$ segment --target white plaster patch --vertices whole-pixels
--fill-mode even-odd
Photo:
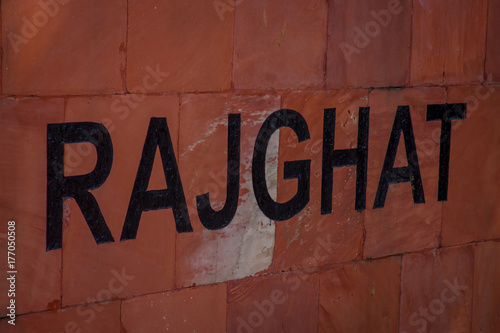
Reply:
[[[188,282],[199,285],[217,283],[253,275],[266,269],[271,265],[275,239],[275,223],[264,215],[258,206],[254,194],[252,182],[252,163],[255,135],[245,135],[245,128],[253,127],[258,129],[274,109],[254,114],[242,114],[241,160],[240,165],[240,197],[236,215],[228,226],[221,230],[215,231],[206,229],[202,230],[203,237],[195,244],[196,250],[190,255],[189,262],[190,269],[194,276]],[[279,143],[279,130],[272,135],[268,145],[266,157],[266,181],[271,197],[276,201],[277,195],[278,155]],[[211,202],[213,209],[219,209],[223,206],[223,202]],[[216,124],[223,119],[215,119]]]

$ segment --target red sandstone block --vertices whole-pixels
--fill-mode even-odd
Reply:
[[[467,103],[467,110],[466,119],[454,121],[452,129],[448,197],[443,206],[443,224],[442,241],[444,245],[452,245],[487,239],[492,239],[500,237],[500,186],[500,150],[496,147],[500,146],[500,119],[498,111],[498,106],[500,102],[500,91],[498,87],[492,86],[479,86],[475,87],[464,87],[448,88],[447,103]]]
[[[10,286],[6,280],[9,269],[7,265],[7,243],[8,221],[15,220],[15,255],[9,255],[15,258],[16,282],[16,314],[58,308],[60,305],[61,252],[46,252],[45,236],[46,176],[46,127],[48,123],[64,122],[64,107],[62,99],[41,99],[27,98],[25,99],[0,99],[0,176],[0,225],[0,256],[5,259],[0,261],[0,291],[5,292],[0,299],[0,317],[5,316],[8,303],[7,291]]]
[[[423,253],[404,255],[402,264],[401,289],[400,330],[402,333],[419,331],[426,332],[469,332],[471,323],[473,283],[473,249],[469,246],[428,251]]]
[[[500,54],[500,43],[498,42],[500,38],[500,23],[498,19],[500,15],[500,0],[488,0],[488,18],[487,35],[485,73],[486,71],[488,82],[493,83],[500,83],[500,59],[498,55]]]
[[[319,278],[317,274],[307,274],[303,272],[297,273],[283,273],[260,277],[253,277],[241,280],[228,282],[228,316],[227,331],[238,333],[267,332],[313,332],[317,331]]]
[[[290,129],[281,129],[278,183],[278,202],[287,202],[297,191],[297,180],[285,180],[283,176],[283,165],[285,161],[311,159],[310,203],[297,215],[290,219],[276,224],[275,267],[277,271],[286,270],[292,267],[300,267],[315,266],[348,261],[361,257],[363,230],[363,214],[356,211],[354,206],[356,179],[356,170],[354,166],[334,168],[333,176],[332,213],[327,215],[321,215],[322,166],[324,108],[336,108],[335,149],[357,148],[358,118],[358,108],[367,106],[368,91],[364,90],[353,90],[349,91],[326,91],[291,93],[285,94],[283,98],[283,108],[296,110],[305,118],[311,136],[309,140],[298,143],[296,134]]]
[[[234,82],[235,89],[294,89],[315,88],[323,86],[324,66],[326,51],[327,16],[327,2],[322,0],[304,1],[288,1],[284,3],[267,0],[239,1],[235,11],[235,21]]]
[[[367,208],[364,219],[366,231],[366,239],[364,251],[364,257],[374,257],[405,252],[410,252],[437,246],[441,225],[442,203],[437,200],[438,186],[441,123],[437,121],[426,121],[427,104],[442,104],[445,100],[445,90],[440,88],[417,88],[400,90],[375,90],[369,94],[370,116],[367,199]],[[408,182],[389,185],[384,208],[373,208],[382,173],[382,169],[396,113],[397,106],[409,106],[419,168],[422,181],[425,203],[415,204],[412,193],[412,185]],[[403,134],[401,134],[395,160],[394,167],[403,167],[408,165]]]
[[[193,288],[170,292],[157,294],[152,294],[131,299],[123,302],[121,315],[123,328],[125,332],[131,333],[140,332],[158,332],[162,331],[177,332],[226,332],[226,284],[219,284],[217,285]]]
[[[114,238],[114,242],[97,245],[78,205],[71,198],[63,238],[63,305],[86,303],[167,290],[173,288],[174,278],[175,244],[176,230],[172,210],[166,209],[142,212],[136,239],[120,241],[122,231],[151,117],[166,117],[174,150],[177,156],[178,118],[178,97],[174,95],[158,96],[118,95],[113,97],[69,98],[66,109],[66,122],[87,121],[103,123],[109,131],[113,143],[114,157],[110,174],[104,184],[91,192],[95,197],[105,220]],[[74,144],[66,146],[65,172],[69,175],[86,174],[94,168],[96,157],[95,149],[89,144]],[[159,153],[157,148],[148,190],[167,188]]]
[[[9,94],[32,95],[30,94],[55,95],[101,93],[114,93],[122,90],[122,76],[125,64],[127,9],[125,0],[97,1],[30,0],[21,2],[7,1],[2,2],[2,32],[3,58],[2,65],[3,93]]]
[[[402,86],[408,83],[409,74],[411,23],[412,4],[410,0],[374,0],[366,1],[362,0],[350,1],[336,0],[329,3],[329,28],[327,82],[328,88],[361,87]]]
[[[267,269],[271,263],[274,244],[275,224],[261,212],[254,196],[251,165],[256,137],[265,119],[274,111],[280,108],[279,96],[267,95],[262,96],[223,94],[190,94],[182,96],[180,116],[179,164],[190,218],[194,232],[181,234],[177,237],[176,286],[190,286],[194,284],[207,284],[245,277]],[[236,213],[229,225],[220,230],[209,230],[202,225],[197,211],[196,196],[209,192],[210,206],[218,212],[226,203],[228,128],[228,117],[229,113],[241,115],[240,163],[230,168],[230,173],[240,172],[239,198]],[[267,177],[271,192],[276,192],[276,178],[278,147],[278,137],[274,136],[268,148],[268,172]]]
[[[450,2],[435,0],[413,0],[413,9],[411,71],[411,85],[440,85],[478,83],[483,81],[486,34],[487,0],[474,1],[462,0]]]
[[[489,242],[487,243],[480,243],[475,246],[474,259],[474,286],[473,303],[472,326],[472,332],[496,332],[500,326],[500,288],[497,283],[500,278],[500,243],[496,242]]]
[[[73,307],[56,311],[52,311],[26,315],[16,317],[15,326],[8,324],[6,317],[0,321],[0,331],[4,333],[15,333],[19,332],[28,333],[46,333],[59,332],[70,333],[85,332],[100,333],[119,332],[120,328],[120,302],[104,302],[106,303],[96,304],[89,306],[83,306]]]
[[[144,87],[148,91],[162,92],[167,91],[217,91],[231,89],[231,71],[233,38],[234,12],[230,11],[220,18],[215,5],[218,1],[159,1],[155,0],[141,1],[130,1],[127,65],[127,90],[134,92],[143,92],[143,78],[147,74],[144,69],[151,68],[161,73],[161,82],[153,88]]]
[[[320,275],[319,318],[319,327],[318,332],[398,332],[399,295],[400,281],[400,259],[395,257],[369,262],[360,262],[347,265],[340,268],[328,271]]]

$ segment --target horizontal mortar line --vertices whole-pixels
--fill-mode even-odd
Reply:
[[[322,91],[335,91],[358,90],[368,90],[372,91],[381,90],[398,90],[418,88],[438,88],[459,87],[468,88],[490,86],[495,87],[500,86],[500,83],[494,83],[492,84],[471,84],[449,85],[444,86],[440,85],[407,86],[370,87],[353,87],[318,89],[279,90],[256,90],[252,89],[244,90],[204,91],[188,92],[179,92],[173,91],[142,93],[117,93],[101,94],[47,95],[19,94],[15,95],[10,94],[0,95],[0,99],[38,98],[48,99],[53,98],[60,98],[103,97],[137,95],[150,96],[192,95],[200,94],[228,94],[233,93],[239,95],[255,95],[259,96],[266,95],[273,95],[287,93],[294,93]]]

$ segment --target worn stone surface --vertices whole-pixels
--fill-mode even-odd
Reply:
[[[287,93],[283,97],[283,107],[297,111],[306,119],[311,138],[298,144],[296,135],[291,129],[281,129],[279,166],[278,197],[280,202],[288,201],[297,191],[297,180],[284,180],[283,175],[283,166],[285,161],[290,161],[310,159],[311,163],[310,179],[311,179],[309,204],[297,215],[290,219],[276,224],[276,236],[275,267],[277,271],[300,267],[315,266],[348,261],[360,257],[361,253],[363,227],[362,222],[363,214],[356,212],[354,205],[356,176],[356,167],[352,166],[333,169],[332,214],[321,215],[322,160],[324,108],[336,108],[335,149],[357,148],[358,108],[367,105],[367,90],[356,90],[352,91],[328,91]]]
[[[84,97],[69,99],[66,109],[66,122],[83,121],[101,122],[107,127],[113,142],[114,155],[112,168],[109,176],[102,186],[92,191],[115,241],[97,245],[79,207],[73,199],[68,199],[69,210],[63,236],[63,305],[76,304],[142,294],[172,289],[174,282],[175,243],[176,231],[172,209],[155,210],[142,213],[136,239],[120,241],[121,234],[151,117],[166,117],[174,149],[177,155],[178,119],[178,99],[177,95],[155,96],[129,96],[121,96],[88,98]],[[93,169],[96,157],[95,148],[85,149],[82,143],[66,147],[66,163],[72,175],[85,174]],[[166,184],[158,149],[157,150],[148,189],[166,189]],[[125,104],[125,100],[129,100],[131,105]]]
[[[62,99],[50,99],[26,98],[24,99],[0,99],[0,175],[0,216],[2,229],[0,231],[0,256],[5,259],[0,260],[0,288],[4,293],[0,299],[0,317],[5,316],[8,303],[7,290],[11,289],[6,280],[8,268],[7,263],[7,222],[12,220],[16,222],[15,237],[15,254],[10,256],[15,259],[16,271],[16,314],[59,308],[60,304],[61,262],[61,251],[46,252],[45,214],[46,216],[46,127],[48,123],[64,122],[64,105]]]
[[[104,302],[106,303],[95,304],[87,306],[82,305],[61,310],[44,312],[16,317],[15,326],[8,324],[6,317],[0,321],[0,331],[6,333],[15,333],[19,332],[28,333],[76,332],[91,332],[99,333],[118,332],[120,329],[120,302]]]
[[[324,0],[300,1],[295,0],[284,3],[268,0],[259,0],[255,1],[240,1],[235,9],[235,40],[234,60],[234,88],[239,89],[291,89],[316,88],[323,86],[324,66],[326,50],[327,16],[327,4]]]
[[[134,92],[142,92],[145,69],[149,67],[162,73],[160,83],[151,89],[145,88],[154,92],[177,91],[211,91],[228,90],[231,86],[231,75],[234,16],[234,11],[227,12],[221,20],[214,6],[215,2],[202,0],[190,1],[160,1],[156,0],[140,1],[129,1],[129,25],[127,67],[127,90]]]
[[[41,1],[32,0],[23,2],[13,1],[2,1],[2,37],[3,53],[2,68],[3,92],[7,94],[28,95],[54,95],[114,93],[122,90],[122,74],[125,64],[127,9],[125,0],[99,1]]]
[[[476,84],[483,81],[486,34],[487,0],[474,1],[462,0],[451,2],[446,2],[438,0],[413,0],[412,43],[411,68],[411,85],[423,85]]]
[[[227,332],[276,332],[280,331],[289,332],[313,332],[317,330],[318,307],[318,298],[319,278],[318,274],[308,274],[304,272],[298,273],[287,273],[258,277],[252,277],[241,280],[228,282],[228,311],[227,315],[228,321]]]
[[[409,75],[412,0],[360,0],[350,1],[336,0],[329,3],[328,52],[327,83],[328,88],[402,86],[408,83]]]
[[[500,207],[498,203],[500,199],[500,168],[500,152],[497,148],[500,142],[498,107],[500,100],[500,92],[497,86],[479,86],[478,87],[448,88],[447,103],[467,103],[467,112],[465,120],[456,121],[452,128],[449,178],[448,199],[443,205],[443,224],[442,241],[444,246],[452,245],[487,239],[492,239],[500,237]]]
[[[495,332],[500,326],[500,288],[497,282],[500,278],[500,243],[496,242],[477,243],[474,250],[474,286],[473,303],[472,326],[472,332]]]
[[[398,332],[398,325],[400,270],[400,259],[395,257],[368,262],[362,262],[350,264],[320,274],[319,321],[318,332]]]
[[[415,88],[413,89],[375,90],[369,94],[370,118],[367,200],[367,209],[365,213],[366,240],[364,250],[364,257],[374,257],[397,253],[409,252],[438,246],[440,236],[442,203],[437,200],[439,166],[440,134],[441,123],[437,121],[426,122],[427,104],[440,104],[445,102],[445,90],[440,88]],[[420,172],[422,180],[425,203],[419,204],[414,203],[410,182],[389,185],[385,202],[383,209],[373,207],[391,132],[395,118],[397,106],[409,105]],[[401,134],[395,160],[394,167],[403,167],[408,165],[403,135]]]
[[[177,253],[183,253],[177,259],[176,286],[189,286],[193,284],[207,284],[240,278],[267,269],[271,263],[274,245],[275,223],[265,216],[258,206],[253,192],[251,166],[255,141],[257,134],[265,119],[274,111],[279,109],[279,97],[270,95],[261,96],[220,94],[182,95],[180,118],[180,168],[190,217],[194,232],[179,234],[177,238]],[[228,226],[220,230],[208,230],[202,225],[197,213],[196,196],[209,192],[212,209],[217,210],[222,208],[226,200],[228,113],[241,113],[240,174],[240,185],[238,207],[234,218]],[[268,165],[266,176],[271,195],[276,196],[276,181],[278,146],[279,138],[277,134],[272,137],[267,151]]]
[[[226,332],[226,288],[225,284],[219,284],[215,286],[209,286],[199,287],[164,293],[146,295],[122,302],[122,326],[125,332],[133,333],[136,332],[158,332],[162,331],[181,332]]]
[[[403,255],[401,279],[401,295],[400,332],[426,331],[431,333],[436,332],[469,332],[471,323],[473,283],[473,249],[469,246],[450,248]]]

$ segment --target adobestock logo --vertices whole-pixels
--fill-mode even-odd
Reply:
[[[38,4],[41,9],[34,13],[29,20],[26,16],[21,17],[22,25],[20,31],[21,35],[11,32],[8,33],[7,37],[16,54],[19,52],[20,44],[27,44],[31,40],[36,37],[40,29],[47,25],[49,21],[49,17],[53,18],[59,13],[60,5],[64,5],[70,2],[71,0],[40,0]]]
[[[351,33],[352,37],[353,45],[346,42],[341,42],[339,46],[344,56],[347,63],[351,63],[353,54],[360,54],[362,49],[366,48],[371,43],[372,39],[378,36],[383,28],[387,27],[391,23],[393,15],[397,15],[403,12],[403,7],[400,2],[400,0],[390,0],[386,9],[378,11],[371,10],[370,15],[375,19],[366,23],[363,31],[360,27],[356,26]]]
[[[428,322],[434,322],[437,318],[445,312],[447,305],[449,306],[462,296],[462,292],[467,291],[467,285],[460,285],[456,276],[452,283],[447,279],[442,282],[446,287],[441,290],[439,297],[434,299],[425,307],[420,306],[418,312],[416,311],[411,314],[409,318],[409,322],[410,326],[419,327],[415,332],[423,333],[428,331]],[[401,333],[409,333],[404,331]]]

